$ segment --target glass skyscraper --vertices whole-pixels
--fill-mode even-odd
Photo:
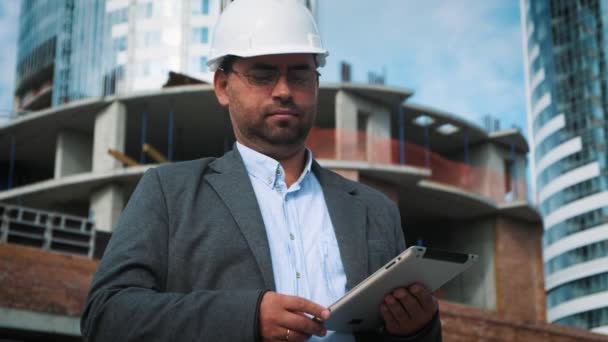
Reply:
[[[100,37],[104,13],[103,0],[76,1],[72,0],[23,0],[21,4],[21,13],[19,28],[15,93],[17,110],[35,110],[56,105],[80,98],[98,95],[100,87],[98,80],[99,76],[101,40],[95,38]]]
[[[608,172],[607,164],[608,74],[608,0],[520,0],[524,47],[529,123],[533,161],[532,168],[537,203],[544,220],[544,246],[545,282],[547,305],[547,318],[550,322],[608,333]]]
[[[17,71],[15,91],[15,110],[22,113],[58,105],[79,99],[160,88],[167,80],[168,71],[180,72],[205,81],[211,81],[211,75],[207,70],[206,64],[214,25],[223,7],[229,4],[228,0],[22,0],[18,44]],[[316,0],[297,0],[304,4],[314,13],[316,9]]]

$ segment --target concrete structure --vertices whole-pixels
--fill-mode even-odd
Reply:
[[[598,332],[608,333],[608,217],[608,161],[606,150],[608,139],[608,99],[606,91],[608,87],[608,71],[605,57],[608,52],[604,27],[608,24],[608,0],[577,1],[521,0],[521,11],[528,106],[529,131],[532,143],[532,170],[536,200],[544,221],[544,249],[543,256],[549,321],[592,330]]]
[[[556,328],[546,324],[544,286],[542,274],[540,215],[528,204],[525,188],[525,158],[528,146],[519,131],[509,130],[489,133],[449,113],[405,101],[413,94],[410,90],[383,86],[341,83],[322,85],[319,94],[319,115],[307,143],[321,164],[350,178],[377,188],[397,202],[404,220],[406,238],[410,244],[419,243],[432,247],[480,254],[480,263],[442,288],[437,294],[441,298],[446,340],[483,340],[496,329],[519,336],[555,336],[564,341],[598,341],[594,334]],[[23,116],[0,128],[0,180],[7,179],[0,191],[0,203],[74,215],[95,225],[93,249],[81,254],[100,256],[117,217],[144,171],[155,165],[142,147],[149,144],[173,161],[220,155],[232,147],[234,139],[227,114],[217,103],[211,86],[203,84],[166,88],[159,91],[87,99]],[[16,258],[0,260],[0,270],[10,275],[0,288],[11,288],[14,294],[0,302],[0,307],[7,315],[0,315],[0,336],[21,339],[42,336],[68,341],[77,335],[70,325],[78,314],[72,309],[49,309],[53,302],[30,303],[28,288],[35,284],[44,284],[33,274],[13,265]],[[56,269],[76,267],[73,259],[89,264],[85,257],[60,255],[52,251],[15,246],[13,222],[6,222],[0,229],[10,243],[0,245],[0,252],[34,259],[48,254]],[[107,151],[137,161],[138,165],[126,167]],[[57,331],[49,332],[49,318],[59,320]],[[90,273],[66,276],[90,280]],[[515,329],[527,328],[525,335],[517,335]],[[86,285],[78,282],[77,291],[86,291]],[[459,328],[460,322],[467,322],[468,331]],[[20,278],[23,283],[15,283],[12,277]],[[513,341],[506,335],[504,341]]]

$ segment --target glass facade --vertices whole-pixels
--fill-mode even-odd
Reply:
[[[577,233],[577,239],[584,239],[594,229],[600,229],[608,223],[608,196],[602,196],[608,189],[607,149],[608,89],[607,48],[608,0],[521,0],[523,33],[527,59],[525,63],[530,103],[529,124],[532,131],[536,188],[539,196],[538,207],[545,220],[544,248],[551,248],[556,243]],[[601,268],[588,276],[561,283],[553,281],[547,292],[548,317],[557,323],[588,329],[593,329],[608,325],[606,310],[593,307],[581,311],[580,307],[570,313],[551,310],[570,301],[590,295],[608,291],[608,276]],[[594,239],[583,246],[579,244],[570,248],[561,244],[559,254],[545,261],[546,277],[562,272],[568,272],[569,268],[604,258],[608,255],[608,233],[598,239],[595,233]],[[588,165],[600,170],[598,174],[589,175],[578,171]],[[585,200],[591,196],[596,198],[591,205]]]
[[[57,105],[78,99],[98,95],[101,88],[99,78],[101,39],[103,20],[105,14],[104,1],[100,0],[79,1],[69,0],[27,0],[21,2],[21,15],[19,27],[17,70],[15,93],[18,99],[18,110],[32,110]]]
[[[608,240],[605,240],[596,242],[577,248],[571,250],[551,259],[545,263],[545,273],[548,275],[577,264],[601,258],[608,256]]]
[[[66,6],[65,1],[44,0],[40,1],[32,0],[24,0],[21,4],[21,14],[19,28],[15,94],[18,99],[17,110],[29,110],[33,101],[45,86],[52,86],[58,47],[58,38],[60,30],[60,25]],[[48,94],[43,100],[45,106],[50,105],[51,100]]]
[[[87,1],[74,1],[75,6],[73,11],[70,50],[63,53],[70,54],[69,58],[62,59],[65,65],[58,63],[69,76],[63,85],[66,89],[66,93],[58,93],[57,104],[101,95],[102,83],[100,70],[102,65],[102,57],[103,40],[97,38],[103,36],[103,28],[105,15],[104,0],[89,0]]]
[[[552,290],[547,297],[547,304],[550,309],[560,304],[576,298],[582,297],[606,291],[608,290],[608,272],[577,280],[560,286]]]
[[[588,311],[581,313],[572,315],[562,319],[555,321],[555,323],[564,325],[577,327],[585,329],[592,329],[597,327],[606,326],[608,325],[608,308],[597,309]]]

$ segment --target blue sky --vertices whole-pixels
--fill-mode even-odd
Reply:
[[[387,73],[387,84],[412,89],[415,93],[410,101],[445,110],[479,124],[482,115],[487,114],[500,118],[502,127],[519,126],[524,134],[527,130],[521,29],[519,15],[519,0],[387,0],[375,1],[353,0],[320,0],[319,25],[325,42],[331,51],[327,69],[321,72],[328,75],[325,80],[337,80],[339,76],[339,62],[344,59],[353,65],[353,76],[355,81],[366,82],[368,71],[382,72],[383,67]]]
[[[444,110],[478,123],[482,115],[489,114],[501,119],[502,127],[519,126],[526,135],[526,121],[521,34],[519,16],[519,0],[387,0],[374,1],[362,0],[319,0],[319,24],[324,40],[331,53],[327,66],[323,71],[323,81],[336,81],[339,77],[339,62],[345,60],[352,64],[354,81],[367,82],[367,71],[382,72],[383,68],[387,73],[387,84],[412,89],[415,93],[411,101]],[[0,110],[0,119],[12,106],[12,95],[16,55],[15,51],[19,0],[0,0]]]

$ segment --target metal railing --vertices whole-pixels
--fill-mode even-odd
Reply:
[[[92,259],[95,245],[95,234],[94,223],[87,218],[47,211],[0,203],[0,243],[13,243],[37,247],[43,249],[73,254],[85,255]]]

